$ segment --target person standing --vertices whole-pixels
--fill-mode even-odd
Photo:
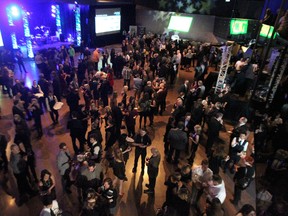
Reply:
[[[8,142],[5,135],[4,134],[0,134],[0,161],[2,161],[1,165],[1,169],[3,167],[5,173],[9,172],[8,171],[8,162],[6,152],[6,150]]]
[[[203,128],[199,125],[195,125],[194,127],[194,131],[193,132],[189,134],[189,139],[190,139],[192,143],[191,148],[191,154],[188,160],[190,165],[192,165],[194,162],[194,157],[195,159],[197,149],[198,149],[200,137],[202,129]]]
[[[146,163],[148,168],[149,184],[146,184],[147,190],[144,190],[144,193],[150,194],[154,194],[154,190],[156,183],[156,179],[158,175],[160,160],[161,162],[161,156],[158,150],[158,149],[153,147],[151,150],[152,156],[149,158],[147,158],[147,162]]]
[[[61,177],[61,181],[63,189],[66,193],[70,194],[72,193],[70,189],[72,183],[70,179],[71,165],[71,156],[66,144],[64,143],[60,143],[59,146],[60,151],[57,156],[57,166],[59,170]]]
[[[42,197],[43,198],[45,196],[49,196],[52,200],[56,200],[56,189],[55,191],[56,182],[54,176],[46,169],[45,169],[41,171],[39,184],[40,194]]]
[[[16,57],[19,68],[19,69],[22,75],[22,67],[25,73],[27,73],[23,60],[23,54],[20,49],[16,52],[15,58]]]
[[[239,137],[234,137],[231,143],[231,148],[229,154],[229,159],[225,164],[225,166],[223,172],[225,173],[227,168],[230,166],[230,171],[233,175],[234,171],[234,164],[237,164],[244,155],[246,155],[246,153],[248,146],[247,136],[245,132],[241,132],[239,135]]]
[[[238,205],[238,203],[241,199],[241,195],[242,191],[249,187],[249,186],[251,182],[255,176],[255,170],[253,166],[254,160],[252,157],[247,157],[241,161],[240,166],[235,174],[234,178],[233,178],[235,183],[234,188],[234,199],[229,201],[234,205]]]
[[[79,110],[79,104],[80,98],[79,94],[78,89],[71,89],[66,98],[66,101],[69,107],[70,114],[70,118],[72,117],[72,113]]]
[[[100,60],[99,55],[99,51],[97,47],[92,54],[91,59],[94,63],[96,65],[94,67],[97,72],[98,70],[98,68],[99,58]]]
[[[74,62],[75,52],[75,48],[74,50],[73,45],[70,45],[69,49],[68,50],[70,61],[72,67],[74,67]]]
[[[72,119],[69,120],[67,124],[67,129],[71,130],[70,131],[70,135],[72,140],[73,149],[76,155],[80,152],[82,152],[84,151],[84,147],[85,137],[84,128],[82,123],[81,120],[77,119],[77,112],[73,112],[72,115]],[[78,139],[80,147],[79,149],[76,144],[76,139]]]
[[[82,197],[84,201],[87,197],[87,192],[89,188],[97,188],[101,186],[103,178],[103,169],[100,163],[96,163],[92,160],[90,160],[85,168],[85,166],[84,166],[80,174],[82,179],[81,183],[82,182],[79,186],[81,185],[82,193]]]
[[[209,163],[207,159],[202,160],[202,161],[200,166],[196,166],[192,171],[192,183],[191,202],[192,204],[196,204],[198,201],[203,192],[203,188],[208,186],[207,183],[212,179],[213,173],[208,167]]]
[[[103,180],[103,186],[101,186],[98,190],[98,191],[103,199],[106,201],[106,206],[105,206],[103,214],[106,215],[114,215],[116,209],[115,209],[117,202],[117,193],[115,189],[113,187],[113,183],[111,178],[107,178]]]
[[[127,128],[128,136],[130,137],[134,137],[135,135],[135,131],[136,119],[138,115],[138,113],[134,108],[133,104],[128,104],[127,109],[126,111],[125,109],[125,115],[124,113],[126,126]]]
[[[170,143],[170,147],[168,156],[167,161],[169,164],[172,160],[172,157],[175,150],[175,154],[173,162],[174,164],[178,164],[179,160],[180,152],[185,150],[186,149],[187,141],[188,140],[186,132],[183,131],[184,127],[184,123],[180,121],[178,123],[176,128],[173,128],[169,131],[168,136],[168,142]]]
[[[116,177],[113,182],[114,188],[119,180],[119,196],[123,196],[124,195],[123,190],[123,182],[127,180],[127,178],[125,172],[125,164],[123,156],[123,154],[120,148],[114,148],[114,159],[112,167],[113,167],[113,173],[115,176]]]
[[[140,129],[138,134],[134,137],[134,144],[132,145],[136,146],[135,151],[134,168],[133,166],[132,172],[135,173],[137,172],[137,166],[139,157],[141,156],[141,162],[142,168],[141,175],[144,175],[145,163],[145,161],[147,153],[147,147],[151,145],[151,140],[147,133],[145,129],[141,128],[143,129]]]
[[[102,140],[100,140],[100,136],[97,136],[97,134],[93,133],[89,136],[90,145],[91,144],[90,148],[91,156],[91,160],[96,161],[94,162],[100,163],[102,159],[102,146],[101,144]]]
[[[218,198],[221,203],[222,204],[223,204],[226,198],[226,190],[224,180],[219,175],[213,174],[212,178],[208,183],[207,194],[207,198],[209,202],[212,202],[213,199]]]
[[[27,156],[22,156],[20,150],[20,149],[16,144],[12,144],[11,146],[11,150],[10,163],[13,173],[16,179],[19,195],[19,200],[18,205],[21,206],[25,200],[25,194],[29,194],[31,198],[32,197],[36,195],[36,192],[32,190],[27,178],[28,174],[27,163]]]
[[[53,122],[53,125],[59,124],[58,123],[59,114],[58,111],[54,109],[54,106],[58,101],[57,97],[55,95],[54,96],[52,91],[49,91],[48,98],[47,96],[45,100],[46,102],[47,111],[48,111]]]
[[[208,157],[211,155],[211,149],[214,143],[219,137],[219,133],[223,126],[223,114],[219,112],[217,113],[216,113],[215,117],[212,117],[208,124],[208,136],[206,146],[206,153]]]
[[[31,102],[28,107],[28,110],[32,112],[32,117],[34,118],[35,126],[36,129],[38,134],[37,138],[41,138],[43,135],[41,119],[41,114],[42,116],[43,112],[37,99],[35,98],[34,97],[31,101]]]
[[[124,84],[122,85],[126,86],[126,85],[128,86],[128,90],[130,90],[130,82],[132,74],[132,70],[130,69],[128,64],[125,66],[124,67],[122,71],[122,75],[124,80]]]

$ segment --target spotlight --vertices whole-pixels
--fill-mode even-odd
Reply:
[[[55,18],[57,16],[53,13],[50,15]]]
[[[73,3],[77,5],[79,3],[76,1]]]
[[[26,13],[29,17],[30,13],[30,12],[26,12]]]
[[[51,5],[51,10],[54,10],[52,9],[56,10],[56,6],[55,5]]]
[[[20,13],[19,8],[15,6],[12,6],[11,8],[11,12],[12,16],[17,17],[19,17]]]

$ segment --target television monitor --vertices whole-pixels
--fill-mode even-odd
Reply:
[[[172,30],[182,32],[189,32],[193,19],[193,17],[183,16],[171,16],[168,27],[169,30]]]
[[[274,27],[269,25],[263,24],[262,25],[260,33],[260,36],[267,38],[268,38],[270,39],[272,35],[274,28]],[[275,39],[276,35],[276,33],[274,36]]]
[[[0,31],[0,47],[4,46],[3,39],[2,37],[1,30]]]
[[[248,30],[248,20],[242,19],[232,19],[230,22],[230,34],[233,35],[246,34]]]
[[[96,9],[95,12],[95,28],[96,36],[100,36],[110,34],[120,33],[121,27],[121,9],[119,8],[109,8],[107,9]]]

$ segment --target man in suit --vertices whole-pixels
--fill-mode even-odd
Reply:
[[[230,159],[225,163],[224,173],[226,170],[231,164],[230,171],[232,173],[234,173],[234,164],[237,164],[243,155],[246,154],[246,153],[248,146],[247,136],[245,132],[241,132],[238,137],[234,137],[232,141],[230,146],[231,146],[229,154]]]
[[[147,190],[144,190],[144,193],[150,194],[154,194],[154,190],[156,183],[156,179],[158,175],[160,160],[161,162],[161,157],[159,152],[158,149],[154,148],[151,148],[151,153],[152,153],[151,157],[147,161],[148,172],[149,180],[149,184],[146,184]]]
[[[144,175],[145,163],[147,152],[147,147],[151,145],[151,140],[149,136],[147,134],[146,130],[142,128],[143,129],[140,129],[138,134],[135,135],[134,140],[134,145],[136,146],[135,150],[135,154],[134,165],[132,172],[135,173],[137,172],[137,166],[139,157],[141,156],[141,162],[142,168],[141,175]]]
[[[72,140],[73,149],[75,153],[76,154],[77,154],[84,151],[84,147],[85,137],[84,128],[82,123],[81,120],[77,119],[77,112],[73,112],[72,115],[72,119],[68,121],[67,125],[67,129],[71,130],[70,131],[70,135]],[[80,146],[80,148],[77,147],[76,143],[76,139],[78,139]]]
[[[208,157],[211,155],[211,149],[214,143],[219,137],[219,133],[220,131],[223,127],[223,114],[219,112],[217,113],[216,113],[215,117],[212,117],[208,123],[208,136],[206,146],[206,153]]]
[[[180,94],[182,91],[184,94],[184,98],[185,98],[189,90],[189,80],[185,80],[183,84],[179,87],[178,93]]]
[[[242,117],[241,117],[238,122],[238,123],[233,129],[230,136],[230,144],[235,137],[239,137],[240,133],[246,133],[248,132],[247,119],[248,118]]]
[[[54,96],[52,91],[51,90],[48,94],[48,98],[47,96],[45,100],[46,102],[47,111],[48,111],[53,122],[53,125],[56,125],[58,122],[59,115],[58,111],[54,109],[54,106],[58,101],[57,97],[55,95]]]
[[[61,177],[61,181],[63,189],[66,193],[71,194],[70,186],[72,185],[69,174],[70,174],[71,170],[70,161],[71,163],[71,156],[66,144],[64,143],[60,143],[59,147],[60,149],[60,151],[57,156],[57,166],[59,170]]]
[[[175,154],[173,162],[177,165],[179,161],[178,161],[181,151],[184,151],[186,148],[188,138],[186,132],[182,131],[184,130],[184,123],[180,121],[177,125],[177,128],[174,129],[174,128],[169,131],[168,136],[168,140],[170,144],[170,148],[167,160],[167,162],[171,162],[172,161],[172,157],[175,150]]]

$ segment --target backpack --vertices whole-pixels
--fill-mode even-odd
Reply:
[[[242,178],[236,181],[236,186],[240,188],[242,190],[246,189],[249,185],[250,183],[250,178],[246,177],[247,172],[247,168],[245,168],[245,176]]]
[[[150,103],[151,103],[149,99],[148,101],[140,103],[139,107],[140,105],[140,109],[142,112],[146,112],[150,111]]]

